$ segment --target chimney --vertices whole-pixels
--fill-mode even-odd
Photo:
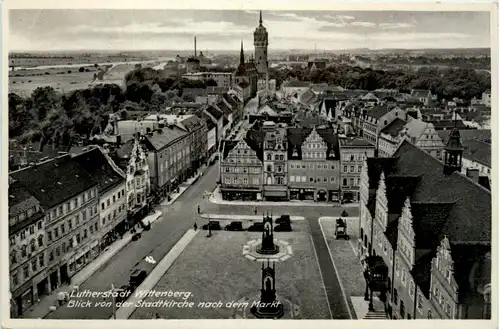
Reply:
[[[196,59],[197,55],[197,48],[196,39],[196,35],[194,38],[194,56]]]
[[[479,169],[466,168],[466,176],[475,182],[478,183],[479,179]]]

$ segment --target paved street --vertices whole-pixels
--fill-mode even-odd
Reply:
[[[205,190],[214,190],[217,178],[217,166],[212,166],[198,181],[179,197],[174,204],[160,207],[164,215],[153,224],[151,231],[143,233],[142,238],[135,242],[131,242],[112,258],[109,263],[103,266],[98,272],[93,275],[80,287],[80,291],[87,289],[94,291],[108,291],[113,283],[117,287],[128,283],[130,271],[137,263],[141,262],[141,268],[147,268],[151,270],[153,266],[144,261],[145,256],[151,256],[158,262],[165,256],[190,227],[192,228],[196,214],[196,206]],[[48,319],[109,319],[112,315],[112,307],[71,308],[63,306],[47,316]]]
[[[140,263],[139,267],[151,271],[154,266],[144,261],[145,257],[150,256],[158,262],[163,258],[183,235],[196,221],[199,227],[207,220],[197,215],[197,204],[203,213],[218,214],[233,214],[237,215],[254,214],[255,206],[240,206],[212,204],[208,201],[208,197],[203,198],[203,194],[207,191],[213,191],[218,177],[218,165],[210,166],[203,176],[178,198],[174,204],[160,207],[164,215],[154,223],[151,231],[144,233],[141,239],[126,246],[119,252],[105,265],[80,287],[80,291],[87,289],[94,291],[108,291],[113,283],[117,287],[128,283],[130,271]],[[338,207],[289,207],[283,206],[275,207],[269,205],[257,207],[259,215],[268,212],[276,215],[285,214],[296,216],[303,216],[311,222],[317,222],[317,218],[324,216],[337,216],[341,213],[342,209]],[[95,307],[83,308],[63,306],[46,317],[50,319],[66,319],[70,318],[83,319],[109,319],[112,315],[112,307]],[[330,258],[324,258],[323,237],[314,230],[315,224],[312,228],[313,238],[320,259],[321,269],[328,283],[327,290],[335,305],[340,305],[337,300],[341,295],[340,291],[334,292],[339,286],[336,277],[332,276],[334,272]],[[335,315],[344,317],[346,311],[338,306],[333,307],[339,315]],[[349,209],[349,216],[357,216],[357,209]]]

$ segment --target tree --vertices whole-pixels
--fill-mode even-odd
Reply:
[[[216,81],[212,79],[210,79],[206,81],[206,86],[209,87],[217,87],[218,85]]]

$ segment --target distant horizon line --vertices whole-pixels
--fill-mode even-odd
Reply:
[[[269,53],[274,52],[306,51],[320,54],[326,51],[336,51],[363,50],[372,51],[395,50],[468,50],[484,50],[488,49],[491,50],[491,46],[489,47],[452,47],[438,48],[440,47],[432,48],[427,47],[421,48],[400,48],[396,47],[392,48],[351,48],[329,49],[318,49],[318,50],[302,48],[286,49],[279,49],[269,50]],[[42,52],[45,53],[70,52],[79,52],[83,53],[102,52],[110,53],[123,52],[143,52],[147,51],[162,52],[193,52],[193,49],[142,49],[138,50],[128,49],[118,49],[114,50],[104,49],[58,49],[56,50],[53,49],[49,50],[9,50],[9,54],[14,53],[31,53],[29,52],[38,53]],[[239,52],[239,49],[234,50],[230,49],[202,49],[199,51],[218,52]]]

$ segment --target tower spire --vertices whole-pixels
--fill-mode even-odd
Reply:
[[[240,58],[240,64],[242,64],[243,66],[244,62],[244,58],[243,45],[243,41],[241,41],[241,45]]]
[[[260,11],[260,15],[259,24],[261,27],[263,22],[262,19],[262,11]]]

